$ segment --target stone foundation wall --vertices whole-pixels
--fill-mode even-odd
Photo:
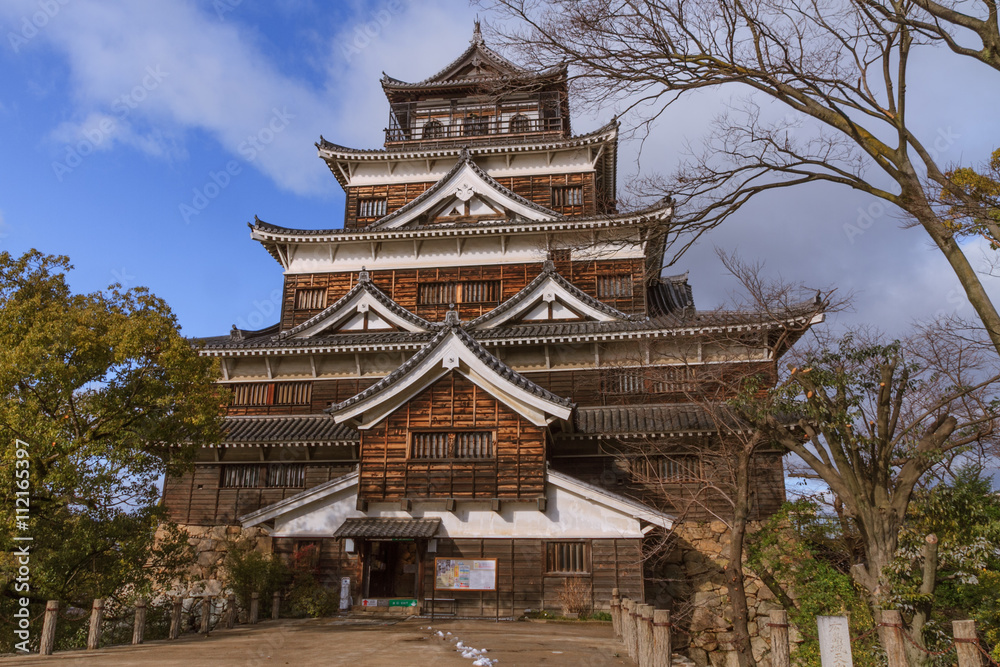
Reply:
[[[176,582],[177,593],[182,589],[193,596],[201,593],[220,594],[226,585],[225,576],[222,566],[228,551],[229,544],[244,539],[252,540],[256,550],[262,553],[272,553],[272,539],[263,529],[255,527],[245,529],[238,525],[228,526],[207,526],[178,524],[179,528],[187,532],[194,552],[194,558],[181,580]],[[158,543],[166,534],[166,530],[162,527],[157,530],[156,537]]]
[[[676,643],[688,646],[680,652],[687,654],[699,667],[726,667],[737,664],[731,646],[733,634],[723,570],[726,563],[723,553],[729,542],[729,532],[725,524],[719,521],[702,523],[684,523],[675,527],[673,540],[665,555],[657,559],[647,574],[647,599],[659,608],[671,608],[679,629],[675,631]],[[760,667],[770,667],[770,632],[768,615],[771,610],[782,609],[771,592],[757,576],[747,570],[745,583],[749,615],[748,626],[753,654]],[[761,528],[760,523],[749,526],[749,534]],[[791,632],[793,642],[798,639],[792,627]]]

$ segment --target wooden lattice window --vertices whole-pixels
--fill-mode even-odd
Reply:
[[[562,249],[554,249],[548,251],[548,259],[557,262],[567,262],[572,260],[572,250],[568,248]]]
[[[444,128],[441,122],[437,120],[431,120],[424,124],[422,131],[422,137],[425,139],[432,139],[441,138],[444,134]]]
[[[362,218],[380,218],[386,216],[387,206],[387,198],[382,197],[380,198],[361,198],[358,200],[357,217]]]
[[[494,458],[493,433],[488,431],[468,431],[456,432],[436,431],[434,432],[416,432],[412,433],[411,457],[415,459],[489,459]]]
[[[525,133],[530,131],[531,122],[525,114],[516,114],[509,120],[509,129],[510,133]]]
[[[546,559],[546,572],[552,574],[584,574],[590,571],[589,565],[587,561],[587,545],[583,542],[548,542],[547,546]]]
[[[222,478],[220,486],[224,488],[257,488],[259,484],[260,470],[260,465],[256,464],[241,464],[239,465],[227,465],[222,467]]]
[[[551,199],[553,208],[562,208],[583,206],[583,190],[582,186],[559,186],[552,188]]]
[[[665,482],[694,482],[702,479],[702,462],[698,456],[690,455],[675,455],[661,458],[659,462],[659,475],[661,480]]]
[[[249,383],[245,384],[237,384],[233,386],[232,403],[233,406],[262,406],[270,404],[271,396],[271,385],[267,383]]]
[[[278,463],[256,464],[235,464],[222,466],[222,476],[220,484],[221,488],[303,488],[305,484],[305,465],[293,463]]]
[[[275,383],[275,388],[273,396],[273,405],[309,405],[311,398],[311,382],[285,382],[283,383]]]
[[[455,303],[498,303],[500,295],[500,281],[491,280],[487,281],[477,281],[425,283],[418,286],[418,304],[423,305],[445,305]]]
[[[267,471],[266,486],[270,488],[301,488],[305,486],[305,465],[294,463],[281,463],[279,464],[267,464]]]
[[[694,376],[693,371],[689,366],[673,366],[660,368],[656,370],[656,378],[651,384],[651,389],[653,393],[664,393],[681,392],[686,391],[691,388],[691,382]]]
[[[307,289],[297,289],[295,293],[295,305],[297,310],[320,310],[324,308],[326,304],[326,296],[327,290],[324,288],[309,288]]]
[[[627,370],[620,370],[604,377],[604,387],[606,393],[615,394],[632,394],[645,392],[645,379],[640,369],[631,369]]]
[[[488,132],[488,119],[477,114],[468,114],[463,121],[463,134],[466,136],[475,136],[486,135]]]
[[[633,282],[631,274],[618,274],[614,275],[602,275],[597,277],[597,288],[598,298],[607,299],[627,298],[633,296]]]

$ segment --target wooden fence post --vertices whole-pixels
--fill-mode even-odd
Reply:
[[[49,600],[46,605],[39,651],[40,655],[51,655],[54,650],[56,627],[58,616],[59,600]]]
[[[672,643],[670,625],[670,611],[666,610],[654,610],[653,615],[653,656],[652,667],[671,667]]]
[[[230,629],[234,628],[236,623],[237,608],[236,607],[236,598],[235,594],[230,594],[227,599],[227,612],[226,627]]]
[[[280,616],[281,593],[279,591],[275,591],[273,595],[272,604],[272,613],[271,611],[272,620],[278,620]]]
[[[100,598],[94,600],[91,613],[87,644],[87,650],[94,650],[99,648],[101,633],[101,626],[103,618],[104,608],[104,600]]]
[[[252,625],[258,623],[259,609],[259,593],[254,591],[251,595],[250,609],[248,622]]]
[[[634,652],[633,648],[634,644],[633,639],[634,618],[632,616],[634,602],[629,598],[623,598],[622,603],[622,639],[625,645],[626,651],[630,658],[634,658],[633,654]]]
[[[183,606],[183,600],[180,598],[174,598],[172,604],[171,620],[169,636],[170,639],[178,639],[181,629],[181,625]]]
[[[144,632],[146,620],[147,606],[145,599],[138,599],[135,605],[135,613],[132,643],[134,645],[142,644],[144,640]]]
[[[881,627],[879,632],[883,648],[886,652],[888,660],[888,667],[909,667],[906,654],[905,640],[902,634],[905,630],[902,623],[902,618],[899,610],[882,610],[881,615]]]
[[[639,608],[640,615],[637,619],[639,626],[639,640],[637,650],[639,667],[651,667],[653,656],[653,633],[652,628],[653,606],[646,604],[642,604]]]
[[[790,658],[789,635],[789,631],[787,611],[783,610],[773,610],[769,612],[769,621],[768,625],[770,629],[771,643],[771,663],[772,667],[791,667]]]
[[[952,621],[959,667],[982,667],[982,657],[977,645],[978,640],[974,620]]]
[[[201,605],[201,623],[200,632],[208,635],[210,628],[210,623],[212,607],[212,596],[206,596],[202,598]]]
[[[628,645],[628,654],[634,661],[638,662],[638,602],[630,600],[628,611],[629,618],[628,623],[629,632],[628,636],[629,640]]]
[[[611,605],[611,612],[614,637],[621,638],[621,604],[620,591],[617,587],[612,590]]]

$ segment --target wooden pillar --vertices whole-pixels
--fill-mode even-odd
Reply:
[[[975,627],[975,621],[971,620],[952,621],[959,667],[982,667],[982,656],[978,647],[978,640]]]
[[[252,625],[258,623],[259,609],[259,592],[252,592],[251,599],[248,623]]]
[[[227,611],[226,626],[229,630],[235,627],[237,612],[236,598],[235,594],[230,594],[227,599]]]
[[[201,623],[200,632],[208,635],[210,628],[210,623],[212,607],[212,600],[211,596],[206,596],[202,598],[201,605]]]
[[[904,629],[900,612],[896,610],[883,610],[881,614],[881,627],[879,632],[883,648],[886,652],[888,660],[888,667],[908,667],[908,664],[905,647]]]
[[[790,658],[789,635],[789,631],[787,611],[783,610],[773,610],[769,612],[769,623],[771,642],[771,663],[772,667],[791,667]]]
[[[637,648],[638,662],[640,667],[651,667],[653,658],[653,631],[652,627],[653,607],[647,604],[643,604],[639,606],[639,617],[637,617],[638,627],[638,637]]]
[[[670,625],[670,612],[667,610],[654,610],[653,615],[653,656],[652,667],[671,667],[672,643]],[[772,667],[778,667],[773,664]]]
[[[99,648],[101,633],[101,626],[103,618],[104,608],[104,600],[100,598],[94,600],[91,613],[87,644],[87,650],[94,650]]]
[[[147,606],[145,599],[138,599],[135,605],[135,612],[132,644],[137,645],[142,644],[144,640],[144,632],[146,620]]]
[[[171,621],[169,635],[169,639],[178,639],[181,629],[181,625],[183,605],[183,600],[180,598],[174,598],[172,604]]]
[[[281,593],[279,591],[275,591],[273,595],[272,604],[272,611],[271,615],[273,620],[278,620],[280,616]]]
[[[629,657],[634,661],[638,660],[636,649],[637,632],[636,611],[637,603],[629,598],[627,606],[623,608],[625,612],[624,620],[626,629],[626,646]]]
[[[613,630],[613,634],[615,638],[621,638],[621,605],[620,592],[619,588],[613,588],[612,593],[610,608],[612,618]]]
[[[46,605],[39,651],[40,655],[52,655],[54,648],[59,605],[58,600],[49,600]]]

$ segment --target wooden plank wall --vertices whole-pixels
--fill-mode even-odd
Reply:
[[[435,597],[455,600],[456,615],[492,617],[497,616],[499,598],[499,617],[519,617],[527,610],[561,611],[560,595],[567,579],[582,579],[590,589],[592,606],[596,610],[609,611],[612,588],[618,587],[624,596],[643,600],[641,539],[602,539],[584,540],[591,555],[590,573],[570,576],[555,576],[545,574],[545,554],[547,539],[446,539],[438,538],[438,553],[427,553],[423,587],[425,599],[430,599],[434,582],[434,558],[496,558],[498,562],[498,579],[499,597],[495,592],[437,591]],[[449,604],[438,603],[437,610],[449,609]]]
[[[616,472],[615,456],[588,456],[584,457],[557,457],[552,460],[553,469],[613,492],[631,497],[675,515],[680,519],[697,521],[712,520],[719,514],[731,513],[731,507],[711,485],[695,482],[645,486],[630,479],[627,474]],[[750,520],[762,520],[775,513],[786,499],[786,493],[781,454],[762,454],[752,473],[751,488],[754,496]],[[709,482],[716,478],[725,485],[725,475],[706,465],[703,472]],[[557,452],[561,445],[557,439],[552,449]]]
[[[582,173],[560,174],[514,177],[502,177],[496,179],[502,186],[539,205],[553,209],[552,187],[579,185],[583,188],[583,206],[555,209],[562,214],[573,216],[592,216],[597,214],[599,210],[595,186],[595,173]],[[358,218],[358,200],[368,198],[386,198],[386,213],[390,214],[417,198],[426,190],[434,185],[434,182],[415,183],[352,187],[347,188],[344,223],[344,229],[359,229],[374,223],[378,218],[370,217]],[[607,206],[602,206],[600,210],[604,211]]]
[[[291,538],[283,537],[273,539],[272,544],[273,553],[278,554],[287,564],[291,565],[297,542],[306,541],[318,541],[320,545],[320,554],[317,570],[317,578],[320,584],[328,588],[339,591],[341,577],[350,577],[352,582],[351,591],[356,603],[360,605],[360,593],[359,584],[362,575],[360,558],[356,555],[349,555],[343,549],[343,541],[339,539],[327,538]]]
[[[423,306],[417,304],[418,283],[471,280],[501,280],[501,302],[513,296],[541,273],[542,263],[529,263],[487,266],[371,271],[371,280],[391,298],[402,306],[429,320],[442,321],[449,305]],[[569,261],[556,263],[557,271],[583,291],[597,298],[597,276],[631,274],[633,278],[633,293],[631,297],[603,300],[608,304],[628,313],[645,313],[646,297],[644,286],[644,261],[640,259],[621,260]],[[296,310],[295,305],[295,290],[299,288],[327,288],[326,304],[330,305],[349,291],[355,284],[357,273],[337,273],[287,275],[285,281],[282,308],[282,329],[288,329],[307,320],[320,310]],[[499,304],[458,304],[461,319],[472,319],[491,310]]]
[[[168,519],[177,523],[195,525],[236,525],[240,516],[351,472],[355,466],[328,462],[307,463],[305,486],[292,488],[256,488],[250,489],[220,488],[222,464],[197,463],[193,470],[178,476],[168,476],[164,483],[163,503],[167,509]]]
[[[543,497],[546,448],[544,429],[532,425],[464,377],[453,371],[430,386],[372,429],[362,431],[360,496],[371,501],[409,498],[484,498],[529,499]],[[495,431],[495,458],[491,460],[412,460],[409,456],[409,432],[414,429],[482,429]]]

